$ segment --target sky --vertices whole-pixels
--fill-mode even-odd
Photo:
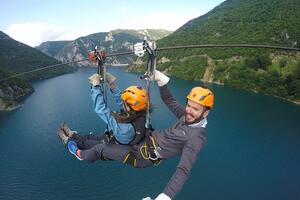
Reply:
[[[14,39],[30,46],[34,47],[46,41],[69,40],[73,40],[79,37],[99,32],[107,32],[117,29],[162,29],[174,31],[190,20],[205,14],[225,0],[183,0],[179,1],[173,0],[151,0],[145,1],[139,0],[108,0],[104,1],[100,0],[90,0],[86,1],[82,0],[0,0],[0,31],[4,32]]]

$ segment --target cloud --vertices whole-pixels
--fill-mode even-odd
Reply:
[[[157,13],[153,13],[141,15],[137,18],[135,18],[128,20],[128,19],[123,23],[121,28],[128,29],[128,28],[139,29],[150,28],[171,30],[174,31],[183,25],[190,20],[194,18],[198,17],[203,14],[200,10],[196,9],[192,8],[194,9],[185,10],[187,11],[182,13],[169,12]]]
[[[5,32],[11,37],[16,40],[26,44],[33,47],[36,46],[45,41],[66,40],[72,40],[77,38],[86,34],[86,33],[80,30],[68,27],[54,25],[50,25],[45,23],[35,22],[31,23],[15,24],[10,25],[8,29]]]
[[[40,22],[32,22],[16,24],[12,24],[5,32],[11,37],[16,40],[26,44],[33,47],[39,45],[43,42],[47,41],[68,40],[73,40],[85,35],[92,34],[92,33],[108,31],[116,29],[162,29],[169,30],[173,31],[177,29],[188,21],[203,14],[200,10],[192,8],[190,9],[183,10],[179,13],[173,12],[144,13],[140,15],[129,16],[125,18],[112,20],[106,23],[104,22],[97,26],[96,27],[94,23],[89,25],[88,27],[79,29],[65,26],[51,25],[46,23]],[[121,7],[121,12],[126,13],[130,11],[126,6]],[[79,28],[83,26],[78,25]]]

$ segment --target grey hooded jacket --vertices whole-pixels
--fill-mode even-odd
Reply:
[[[173,199],[177,192],[179,192],[187,179],[199,152],[204,145],[206,139],[205,134],[205,128],[207,123],[207,119],[205,118],[198,122],[194,124],[186,124],[184,120],[185,108],[179,103],[175,99],[168,90],[167,85],[163,85],[165,86],[160,87],[160,93],[161,97],[164,102],[173,113],[177,116],[178,120],[173,126],[167,129],[161,130],[155,130],[152,135],[156,138],[158,146],[157,153],[159,157],[163,159],[168,158],[174,156],[181,155],[181,157],[175,172],[164,189],[163,193]]]

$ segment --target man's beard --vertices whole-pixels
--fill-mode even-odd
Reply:
[[[200,116],[197,118],[194,117],[194,115],[186,113],[185,114],[185,123],[188,124],[193,124],[199,122],[203,119],[203,116],[204,112],[202,112]],[[192,121],[187,121],[187,116],[189,116],[193,118],[195,119]]]

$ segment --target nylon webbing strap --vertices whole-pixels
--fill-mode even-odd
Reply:
[[[104,96],[104,100],[106,104],[107,102],[107,92],[106,83],[105,85],[106,81],[106,75],[105,77],[106,71],[106,66],[104,64],[105,56],[105,52],[101,50],[99,51],[97,50],[97,46],[95,49],[95,53],[97,57],[98,65],[98,73],[101,77],[101,86],[103,90]]]
[[[147,77],[147,87],[148,99],[148,103],[146,117],[146,122],[145,126],[146,128],[150,128],[151,127],[150,110],[150,101],[151,103],[150,96],[152,81],[156,78],[154,77],[155,73],[154,72],[156,68],[156,43],[153,41],[149,41],[147,36],[146,38],[145,36],[145,40],[144,42],[145,48],[148,53],[147,71],[145,77],[146,79]]]
[[[152,129],[150,128],[146,128],[145,133],[145,140],[148,150],[149,155],[149,159],[152,161],[154,161],[158,159],[156,154],[155,151],[155,147],[153,143],[152,145],[151,137]]]

